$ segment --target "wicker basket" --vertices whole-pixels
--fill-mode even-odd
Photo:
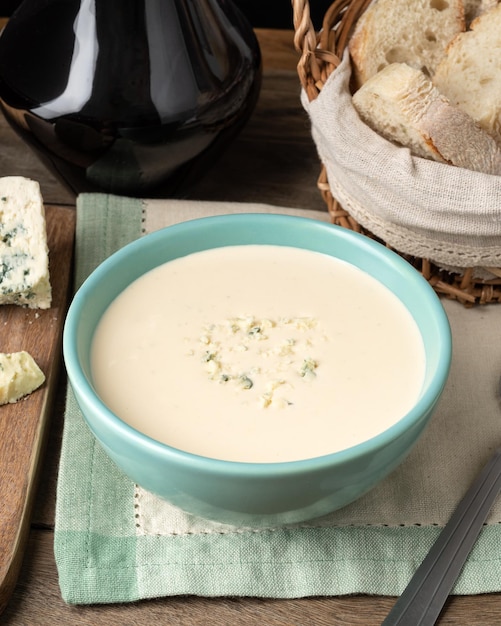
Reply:
[[[316,32],[310,18],[309,2],[305,0],[292,0],[295,34],[294,45],[301,54],[297,69],[300,81],[307,98],[311,101],[317,97],[330,74],[339,66],[354,26],[372,0],[336,0],[329,8],[324,17],[322,28],[319,33]],[[485,281],[474,277],[474,268],[465,268],[460,274],[448,272],[441,269],[428,259],[401,254],[405,258],[426,278],[438,294],[460,301],[467,306],[490,303],[501,302],[501,268],[488,267],[490,274],[496,277]],[[333,223],[364,234],[374,239],[379,239],[359,224],[339,203],[331,193],[325,167],[322,165],[318,186],[326,204]]]

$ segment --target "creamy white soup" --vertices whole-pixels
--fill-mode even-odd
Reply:
[[[121,293],[105,312],[98,326],[91,349],[92,373],[98,394],[109,408],[125,422],[155,439],[185,451],[219,459],[252,462],[280,462],[314,457],[345,449],[379,434],[404,416],[419,396],[424,376],[424,349],[417,325],[405,307],[388,289],[356,267],[324,254],[288,247],[266,245],[229,246],[196,253],[168,262],[142,276]]]

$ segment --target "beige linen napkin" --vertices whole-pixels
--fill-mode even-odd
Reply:
[[[443,300],[452,329],[454,355],[450,379],[432,423],[418,446],[400,469],[362,499],[323,519],[320,524],[327,525],[375,524],[445,524],[453,508],[493,449],[501,444],[501,412],[496,391],[501,375],[501,307],[491,306],[466,309],[456,302]],[[242,212],[242,204],[228,203],[169,201],[168,211],[164,201],[149,200],[144,202],[144,231],[151,232],[161,227],[182,221],[217,214]],[[159,520],[166,520],[171,507],[142,492],[141,501],[156,509]],[[280,212],[330,221],[326,212],[280,208]],[[270,212],[278,210],[267,205],[245,204],[245,210],[249,212]],[[489,519],[490,523],[501,523],[501,500],[495,506]],[[176,513],[176,532],[191,527],[193,520],[185,520]],[[157,532],[161,532],[162,521],[149,520]],[[435,470],[439,457],[441,461],[439,471]]]
[[[136,486],[119,471],[99,447],[86,426],[70,391],[67,402],[56,510],[55,550],[62,595],[70,603],[120,602],[158,596],[180,594],[291,597],[352,593],[399,594],[481,467],[501,441],[501,410],[496,393],[501,373],[501,304],[467,309],[455,301],[444,301],[453,334],[453,357],[451,373],[441,401],[425,433],[404,463],[369,493],[352,504],[321,519],[288,527],[256,530],[226,526],[190,516]],[[329,221],[327,213],[251,204],[174,201],[143,201],[84,193],[77,205],[77,283],[84,277],[98,261],[137,236],[180,221],[224,213],[257,212],[285,213]],[[497,501],[455,587],[454,593],[482,593],[501,590],[501,503]]]

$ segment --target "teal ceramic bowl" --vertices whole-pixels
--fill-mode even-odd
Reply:
[[[169,227],[144,237],[126,246],[101,264],[80,288],[70,306],[64,330],[63,349],[69,379],[84,417],[93,434],[111,459],[136,483],[189,513],[228,524],[256,527],[299,522],[325,515],[350,503],[372,488],[402,462],[418,439],[428,423],[448,377],[451,357],[451,336],[448,320],[438,297],[421,275],[399,256],[366,237],[332,225],[313,220],[281,215],[244,214],[204,218]],[[373,438],[346,450],[307,460],[275,463],[244,463],[216,460],[191,454],[157,442],[127,425],[106,407],[94,390],[90,365],[90,347],[96,326],[107,307],[120,292],[144,273],[169,260],[209,248],[247,244],[276,244],[302,248],[329,254],[357,266],[388,287],[407,307],[419,327],[425,347],[426,365],[425,379],[420,396],[412,410],[393,426]]]

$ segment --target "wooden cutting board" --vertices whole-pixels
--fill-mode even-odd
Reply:
[[[52,307],[46,310],[36,310],[13,306],[0,306],[0,352],[11,352],[23,350],[30,352],[45,374],[47,380],[42,387],[17,403],[0,406],[0,614],[5,607],[17,580],[29,532],[32,508],[39,470],[42,463],[44,447],[61,360],[61,336],[68,300],[71,277],[75,226],[75,209],[70,207],[46,206],[47,233],[49,250],[49,264],[52,289]]]

